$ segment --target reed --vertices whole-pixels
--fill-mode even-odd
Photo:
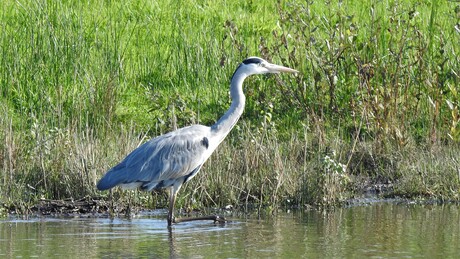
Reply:
[[[141,3],[137,1],[23,1],[5,0],[0,15],[0,203],[24,210],[41,198],[58,199],[100,195],[95,189],[95,183],[102,174],[137,146],[148,139],[176,128],[196,123],[211,125],[229,107],[228,81],[237,64],[247,56],[256,55],[301,70],[298,77],[251,77],[245,85],[248,101],[242,120],[196,178],[184,187],[178,202],[179,206],[191,208],[215,206],[256,204],[272,208],[279,206],[334,205],[358,194],[368,186],[378,183],[391,184],[394,190],[387,195],[416,196],[458,200],[460,183],[458,154],[460,135],[459,95],[460,47],[460,8],[457,2],[381,1],[360,2],[350,1],[304,2],[300,1],[217,1],[205,3],[165,1]],[[134,197],[142,204],[154,202],[163,207],[165,197],[161,192],[153,196],[140,194]]]

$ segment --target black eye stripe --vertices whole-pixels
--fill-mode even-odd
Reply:
[[[233,74],[231,80],[233,80],[233,78],[238,70],[244,65],[255,64],[259,66],[265,66],[264,60],[260,58],[256,57],[252,57],[243,61],[238,67]]]
[[[243,63],[247,65],[252,63],[253,64],[260,64],[264,61],[262,59],[254,57],[255,58],[249,58],[243,61]]]

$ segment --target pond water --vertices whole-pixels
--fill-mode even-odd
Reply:
[[[255,215],[249,215],[245,217],[232,217],[232,222],[221,225],[202,221],[180,223],[168,229],[166,225],[166,211],[146,212],[131,219],[115,218],[35,218],[26,220],[15,218],[0,220],[0,258],[82,258],[267,258],[460,258],[460,205],[422,205],[392,202],[376,202],[365,206],[353,206],[325,211],[299,211],[278,213],[275,217],[260,219]]]

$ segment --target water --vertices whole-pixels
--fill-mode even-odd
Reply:
[[[275,217],[259,219],[254,214],[244,218],[233,218],[232,222],[222,225],[205,222],[192,222],[177,224],[168,231],[164,211],[149,213],[130,219],[84,218],[35,218],[26,220],[16,219],[0,220],[0,258],[169,258],[352,258],[460,258],[460,207],[456,205],[429,205],[399,204],[392,202],[379,202],[364,206],[355,206],[327,211],[299,211],[288,213],[280,213]]]

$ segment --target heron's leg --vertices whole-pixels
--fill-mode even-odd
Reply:
[[[175,202],[177,195],[178,192],[182,185],[177,183],[177,184],[171,187],[170,190],[170,200],[168,216],[167,221],[168,219],[168,226],[170,226],[174,223],[187,222],[187,221],[208,220],[213,220],[214,222],[218,222],[223,223],[228,222],[225,218],[217,215],[189,218],[177,218],[177,220],[174,216],[174,210]]]
[[[167,217],[168,222],[168,226],[171,226],[174,221],[174,208],[176,196],[177,192],[174,189],[176,188],[172,187],[170,189],[170,195],[169,200],[170,198],[169,204],[168,219]]]
[[[214,221],[214,223],[220,222],[218,223],[224,223],[229,222],[228,220],[221,216],[217,215],[209,215],[211,216],[206,216],[187,218],[182,218],[174,219],[174,223],[187,222],[191,221],[210,220]]]
[[[184,218],[175,218],[173,213],[174,211],[174,206],[177,193],[181,187],[181,185],[175,185],[171,187],[170,198],[170,205],[168,217],[168,226],[171,226],[172,223],[176,223],[192,221],[205,220],[211,220],[215,222],[215,223],[218,222],[222,223],[229,222],[225,218],[217,215],[205,216],[200,217]]]

